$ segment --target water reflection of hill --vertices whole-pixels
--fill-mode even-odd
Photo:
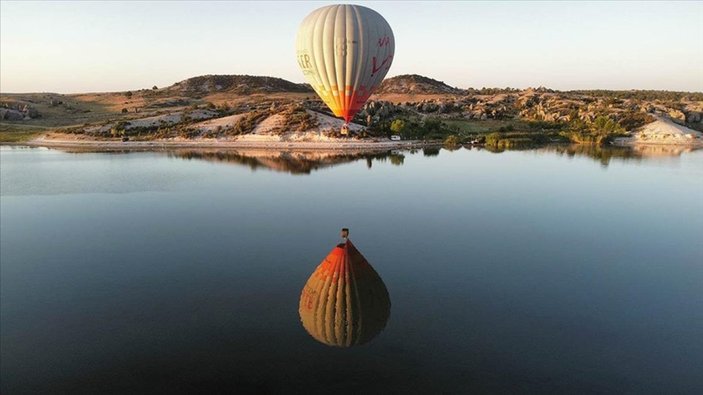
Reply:
[[[643,156],[654,157],[662,157],[679,156],[685,153],[693,152],[695,149],[689,146],[661,145],[636,145],[631,148]]]
[[[366,160],[367,166],[371,168],[374,160],[379,161],[389,160],[393,165],[402,165],[405,156],[401,153],[392,151],[368,152],[305,151],[244,150],[240,151],[230,150],[183,150],[169,151],[168,156],[191,160],[201,160],[230,163],[247,166],[254,170],[261,168],[294,174],[309,174],[315,170],[360,160]]]
[[[246,166],[253,170],[264,169],[293,174],[310,174],[312,171],[361,160],[365,160],[368,168],[372,168],[374,162],[389,162],[393,165],[402,166],[407,155],[413,155],[421,152],[423,157],[436,157],[442,152],[461,150],[461,146],[450,149],[429,146],[419,150],[377,150],[373,151],[295,150],[280,151],[265,149],[225,149],[209,148],[159,149],[150,148],[140,149],[59,148],[62,152],[81,153],[97,152],[113,154],[127,154],[135,152],[164,152],[170,157],[191,160],[202,160]],[[581,144],[567,145],[557,144],[521,149],[495,149],[487,147],[463,146],[464,150],[488,151],[497,154],[509,151],[532,151],[545,154],[552,153],[559,156],[578,157],[588,157],[598,162],[604,167],[608,167],[612,160],[639,162],[639,161],[664,158],[674,158],[696,150],[687,146],[664,145],[604,146]]]
[[[558,155],[566,155],[570,157],[585,156],[600,162],[602,166],[606,167],[610,164],[611,160],[630,161],[639,161],[653,158],[670,157],[677,157],[693,150],[689,147],[659,145],[619,146],[603,146],[595,145],[580,144],[576,145],[559,145],[547,146],[539,149],[539,151],[546,152],[552,152]]]

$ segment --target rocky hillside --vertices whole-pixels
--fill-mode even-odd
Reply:
[[[40,117],[40,115],[34,106],[29,102],[18,100],[8,100],[0,102],[0,120],[17,121],[27,120]]]
[[[373,115],[381,119],[403,111],[411,111],[420,114],[454,119],[493,120],[520,119],[530,121],[540,121],[566,123],[576,120],[591,122],[600,116],[606,116],[620,123],[625,130],[631,130],[654,120],[650,115],[662,116],[697,130],[703,130],[703,94],[699,93],[652,91],[597,91],[563,92],[542,88],[530,88],[522,90],[513,90],[487,89],[478,91],[469,89],[458,95],[445,95],[435,98],[394,104],[384,99],[384,94],[378,95],[363,108]]]
[[[205,75],[187,79],[177,83],[165,89],[166,91],[186,95],[204,95],[221,92],[236,94],[272,93],[277,92],[289,92],[302,93],[313,92],[310,86],[306,84],[298,84],[280,78],[261,76],[239,75]]]
[[[463,92],[461,89],[450,86],[441,81],[415,74],[403,75],[390,78],[383,81],[381,86],[376,94],[388,94],[392,93],[399,94],[460,94]]]

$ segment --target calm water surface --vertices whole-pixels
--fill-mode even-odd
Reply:
[[[703,393],[703,151],[647,156],[632,151],[559,148],[501,153],[474,150],[398,152],[388,155],[344,156],[186,151],[113,153],[70,153],[53,150],[3,147],[0,153],[1,393],[179,393],[208,392],[305,393],[332,392],[397,393]],[[301,289],[322,258],[333,248],[343,225],[351,229],[351,238],[382,278],[391,300],[390,318],[383,331],[366,345],[348,348],[329,347],[314,340],[301,325],[298,310]]]

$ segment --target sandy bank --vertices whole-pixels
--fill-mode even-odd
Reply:
[[[614,141],[614,145],[623,145],[638,146],[651,145],[653,146],[660,145],[681,146],[699,148],[703,147],[703,133],[675,123],[669,119],[659,116],[655,116],[657,120],[644,126],[635,132],[631,137],[623,138],[619,138]]]

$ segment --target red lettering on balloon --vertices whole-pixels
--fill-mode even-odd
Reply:
[[[393,55],[388,55],[381,63],[380,65],[377,65],[377,58],[374,56],[372,59],[372,72],[371,76],[372,76],[378,71],[382,69],[393,57]]]

